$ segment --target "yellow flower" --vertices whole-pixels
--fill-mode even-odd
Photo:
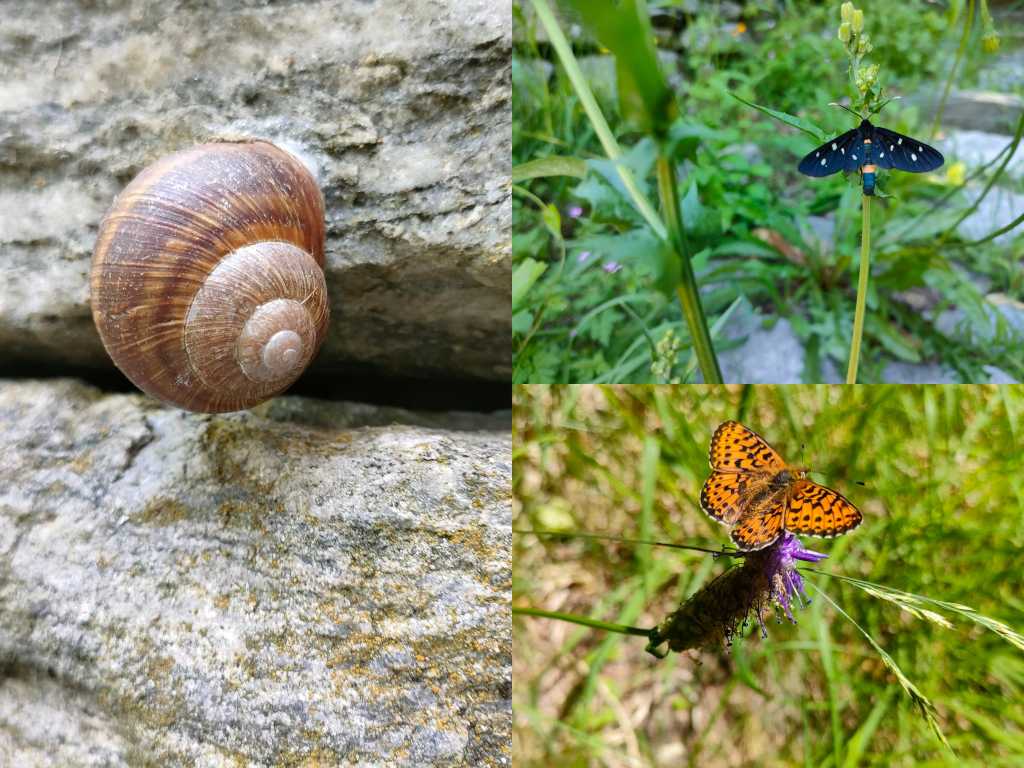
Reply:
[[[946,175],[948,183],[953,186],[961,186],[965,183],[966,171],[966,165],[962,162],[957,162],[950,165],[947,169]]]
[[[990,54],[995,53],[999,50],[1000,43],[1000,39],[997,33],[991,31],[983,36],[981,41],[983,51]]]
[[[851,35],[851,31],[850,24],[844,21],[840,26],[838,32],[838,37],[843,43],[847,43],[850,39]]]
[[[852,16],[854,11],[854,5],[850,2],[844,2],[841,7],[841,18],[843,22],[848,23],[852,20]]]
[[[863,30],[864,20],[863,10],[855,9],[852,15],[851,26],[854,33],[858,34]]]

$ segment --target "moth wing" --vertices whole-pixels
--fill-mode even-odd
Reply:
[[[943,165],[944,157],[938,150],[924,143],[893,131],[875,126],[874,131],[879,150],[874,153],[877,166],[884,169],[893,168],[904,171],[920,173],[932,171]]]
[[[859,154],[856,150],[860,145],[860,128],[855,128],[823,144],[805,156],[798,165],[799,172],[812,177],[822,177],[846,170],[854,170],[858,167],[858,160],[853,160],[853,167],[848,166],[854,153]]]

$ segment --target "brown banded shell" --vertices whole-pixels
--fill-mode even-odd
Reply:
[[[192,411],[223,412],[252,407],[290,387],[317,353],[327,330],[328,306],[324,273],[324,209],[322,196],[312,175],[295,157],[268,142],[205,144],[164,158],[143,170],[121,193],[101,225],[93,255],[90,285],[93,316],[103,342],[114,363],[141,389],[166,402]]]

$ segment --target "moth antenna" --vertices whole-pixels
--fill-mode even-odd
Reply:
[[[858,113],[842,104],[835,102],[830,102],[829,105],[839,107],[854,115],[862,120],[867,119]]]

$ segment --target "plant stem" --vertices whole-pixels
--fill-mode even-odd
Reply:
[[[657,159],[657,181],[663,216],[667,225],[669,242],[680,265],[680,281],[676,286],[676,292],[690,332],[691,340],[705,384],[722,384],[722,375],[713,347],[705,316],[703,311],[686,241],[679,203],[677,178],[674,164],[662,148]]]
[[[657,236],[663,240],[666,236],[665,227],[650,203],[639,188],[628,169],[618,162],[622,152],[595,99],[564,35],[551,9],[546,0],[532,0],[534,8],[563,67],[573,86],[603,148],[607,157],[614,162],[616,170],[634,205]]]
[[[513,606],[512,611],[513,615],[524,615],[547,618],[564,621],[616,633],[648,637],[652,630],[642,628],[604,622],[573,614],[530,608]]]
[[[938,105],[931,131],[931,138],[934,139],[940,127],[943,114],[950,92],[953,80],[965,53],[973,23],[975,8],[975,0],[969,0],[968,7],[965,18],[963,31],[955,59],[947,79],[942,96]]]
[[[859,358],[865,311],[870,267],[870,197],[862,194],[862,227],[861,250],[858,285],[853,332],[846,384],[856,384]]]

